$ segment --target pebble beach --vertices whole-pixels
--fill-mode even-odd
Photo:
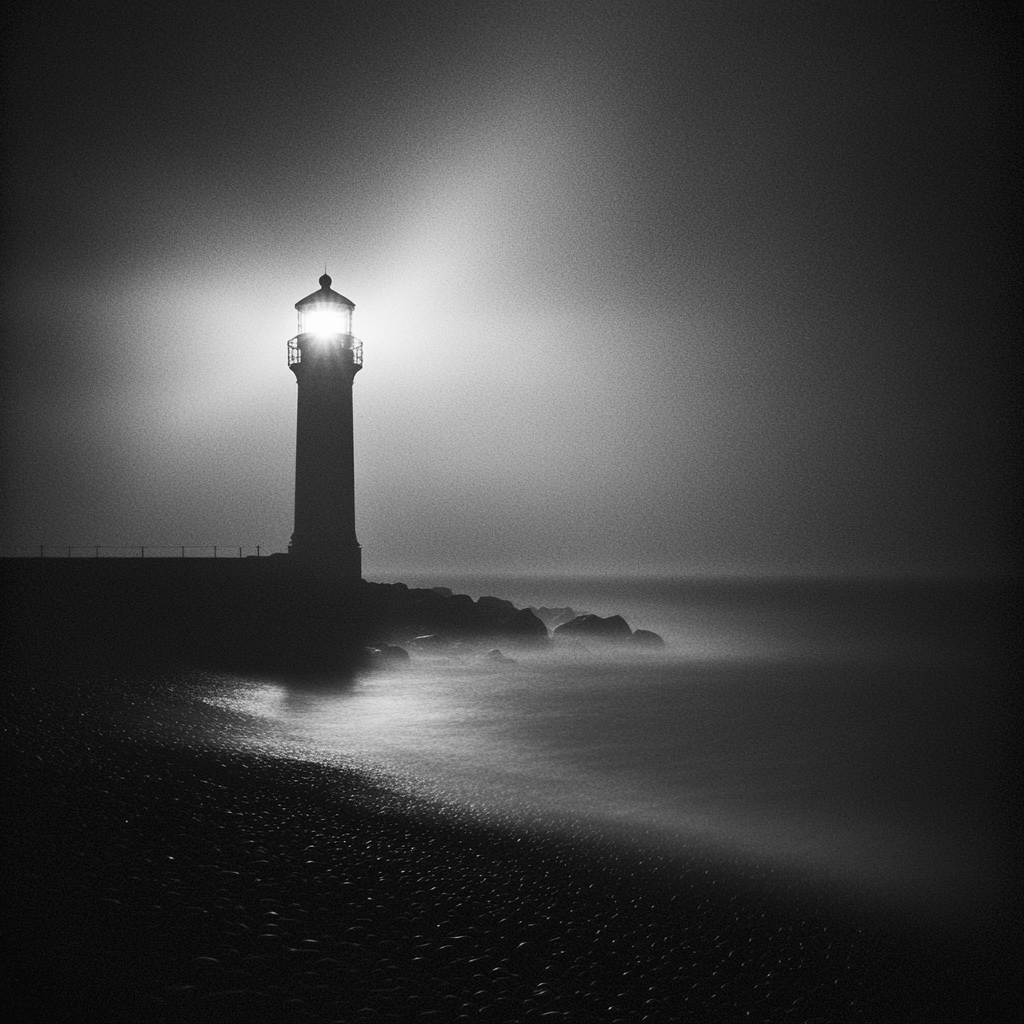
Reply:
[[[814,889],[691,856],[667,859],[594,839],[479,821],[448,807],[415,802],[355,767],[321,764],[203,742],[217,722],[184,729],[181,708],[164,707],[160,680],[44,681],[21,678],[6,685],[5,891],[8,895],[8,1000],[18,1019],[137,1021],[568,1020],[572,1021],[981,1020],[1006,1008],[1012,959],[998,925],[976,932],[884,919],[825,897]],[[164,716],[172,727],[147,731],[112,725],[108,708],[122,701],[142,706],[150,723]]]

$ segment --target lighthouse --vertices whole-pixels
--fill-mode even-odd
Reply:
[[[288,554],[328,570],[339,579],[361,579],[361,551],[356,537],[355,516],[353,408],[352,390],[354,378],[362,365],[362,344],[351,334],[354,303],[331,288],[332,278],[325,273],[319,280],[320,288],[295,304],[298,315],[298,334],[288,342],[288,364],[295,375],[298,387],[294,527]]]

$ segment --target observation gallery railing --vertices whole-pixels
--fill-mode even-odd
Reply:
[[[351,335],[340,335],[342,349],[351,352],[353,364],[362,367],[362,360],[363,342]],[[299,338],[304,336],[300,335],[288,340],[288,367],[301,364],[301,351],[299,343]]]

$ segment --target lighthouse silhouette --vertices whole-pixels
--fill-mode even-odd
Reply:
[[[354,446],[352,384],[362,365],[362,345],[351,333],[354,303],[331,288],[332,278],[325,273],[319,280],[320,288],[295,304],[298,315],[298,335],[288,341],[288,365],[295,374],[298,387],[294,527],[288,553],[310,565],[324,568],[337,578],[356,580],[361,579],[361,552],[355,528]]]

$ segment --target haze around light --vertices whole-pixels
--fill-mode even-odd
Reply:
[[[4,545],[244,545],[284,551],[292,528],[296,385],[284,358],[298,299],[314,290],[325,263],[335,288],[356,303],[352,331],[364,344],[364,368],[355,380],[357,529],[369,578],[428,571],[727,572],[1000,570],[1015,557],[1006,492],[1007,422],[1015,378],[1005,316],[1008,245],[998,204],[980,202],[968,183],[984,171],[999,188],[1003,151],[991,143],[992,101],[984,39],[964,42],[951,22],[926,46],[897,18],[789,11],[773,19],[716,8],[598,3],[526,6],[452,5],[426,23],[401,4],[368,15],[349,43],[355,70],[338,75],[330,48],[294,26],[282,32],[268,4],[227,55],[164,20],[135,32],[170,35],[152,59],[188,53],[193,70],[166,68],[149,93],[115,89],[83,55],[49,102],[71,104],[77,73],[107,105],[76,134],[70,110],[60,143],[23,132],[33,171],[14,169],[16,258],[8,260]],[[148,66],[129,54],[124,75],[144,80]],[[301,51],[309,73],[297,83],[287,70]]]

